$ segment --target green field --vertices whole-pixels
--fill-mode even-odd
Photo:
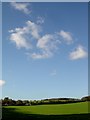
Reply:
[[[66,104],[48,105],[44,105],[30,106],[11,106],[3,107],[3,120],[90,120],[90,114],[88,114],[88,102],[84,102],[80,103]]]

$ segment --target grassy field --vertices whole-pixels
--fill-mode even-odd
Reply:
[[[30,106],[11,106],[3,107],[3,120],[90,120],[90,114],[88,114],[88,103],[86,102],[82,102],[84,103],[78,103],[68,104],[64,104],[50,105],[46,105]]]

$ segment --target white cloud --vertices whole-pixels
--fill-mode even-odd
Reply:
[[[9,30],[10,34],[10,40],[16,44],[17,48],[26,48],[27,49],[32,48],[32,45],[30,39],[31,39],[30,36],[36,39],[39,39],[40,35],[39,34],[40,27],[33,22],[29,21],[27,21],[26,24],[26,26],[21,28],[16,28],[13,30]]]
[[[59,42],[56,38],[55,40],[55,36],[50,34],[47,34],[43,36],[38,40],[37,44],[37,48],[41,50],[42,51],[38,53],[34,53],[30,56],[34,59],[37,59],[48,58],[52,57],[57,48],[57,47],[59,43]]]
[[[29,44],[27,43],[25,39],[21,34],[17,33],[12,33],[11,37],[9,38],[14,42],[15,42],[17,47],[20,48],[22,47],[29,48]]]
[[[61,30],[58,34],[62,37],[67,44],[69,44],[73,42],[73,40],[72,36],[70,32],[67,32],[63,30]]]
[[[41,36],[40,34],[41,30],[41,26],[31,21],[27,21],[25,26],[21,28],[17,28],[10,30],[9,29],[10,37],[10,41],[11,41],[15,43],[17,48],[23,48],[28,49],[26,50],[32,49],[32,52],[31,50],[29,54],[29,50],[27,54],[27,55],[31,56],[34,59],[39,59],[52,57],[57,49],[58,49],[58,45],[61,43],[60,40],[59,41],[56,34],[48,34]]]
[[[52,41],[53,43],[53,35],[47,34],[45,35],[41,38],[38,40],[37,47],[39,48],[46,49],[44,50],[50,49],[50,47],[52,48],[52,46],[49,46],[51,43]]]
[[[47,52],[49,53],[44,52],[42,53],[32,53],[31,56],[33,59],[42,59],[51,57],[51,53]]]
[[[12,2],[10,3],[13,8],[14,6],[14,9],[24,12],[25,14],[29,14],[31,12],[28,8],[29,4],[27,3],[20,3],[16,2]]]
[[[38,39],[40,38],[39,32],[41,31],[41,27],[38,25],[31,21],[27,21],[27,25],[31,35],[35,38]]]
[[[15,30],[11,30],[14,31],[14,32],[10,34],[10,40],[16,44],[17,48],[22,48],[23,47],[27,49],[31,48],[31,46],[29,42],[27,42],[25,35],[27,32],[27,28],[25,31],[24,28],[16,28]]]
[[[55,71],[54,69],[50,75],[53,76],[55,76],[57,73],[56,69]]]
[[[43,24],[44,22],[44,18],[39,16],[37,18],[37,24]]]
[[[0,86],[2,86],[6,83],[5,82],[4,80],[0,80]]]
[[[71,60],[75,60],[87,57],[88,55],[87,51],[85,50],[83,46],[79,45],[75,50],[71,52],[69,57],[70,57]]]
[[[10,30],[7,32],[12,33],[14,32],[14,30]]]
[[[25,26],[9,30],[10,36],[10,41],[14,42],[15,43],[17,48],[23,48],[27,49],[27,53],[26,54],[32,58],[35,59],[43,59],[53,57],[51,56],[55,55],[56,51],[57,51],[58,47],[61,43],[60,35],[66,42],[66,43],[70,43],[74,41],[73,40],[72,36],[70,32],[66,32],[62,30],[58,33],[58,36],[57,33],[53,34],[49,34],[41,35],[41,25],[37,24],[36,23],[31,21],[27,21]],[[80,46],[76,48],[76,50],[71,52],[70,55],[70,59],[77,59],[82,58],[87,56],[87,52],[85,50],[82,46]],[[31,48],[31,52],[30,50]]]

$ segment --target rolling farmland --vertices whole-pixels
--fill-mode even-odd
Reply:
[[[6,120],[12,119],[15,120],[19,120],[17,119],[23,120],[27,120],[25,119],[30,120],[28,119],[33,120],[40,120],[42,119],[45,120],[43,119],[47,120],[45,119],[51,120],[49,119],[54,120],[71,120],[69,119],[76,120],[74,119],[81,120],[86,120],[84,119],[90,120],[89,116],[90,114],[88,114],[88,104],[90,103],[86,102],[83,102],[79,103],[66,104],[48,105],[43,105],[27,106],[9,106],[3,107],[3,119]]]

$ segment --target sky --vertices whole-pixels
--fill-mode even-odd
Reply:
[[[3,22],[2,35],[3,39],[2,40],[3,45],[2,65],[3,63],[2,72],[3,77],[0,84],[3,85],[3,89],[2,96],[3,98],[7,96],[13,99],[42,99],[46,98],[67,97],[73,97],[80,98],[84,96],[88,95],[88,3],[42,3],[37,3],[39,2],[33,3],[18,3],[12,2],[14,3],[3,3],[2,16]]]
[[[89,2],[89,0],[0,0],[3,2],[13,2],[11,1],[20,2]]]
[[[0,79],[2,79],[2,20],[0,20],[0,27],[1,25],[0,30],[0,59],[1,57],[0,62]],[[0,18],[2,18],[2,14],[1,3],[0,4]],[[2,88],[0,88],[0,99],[2,96]]]

